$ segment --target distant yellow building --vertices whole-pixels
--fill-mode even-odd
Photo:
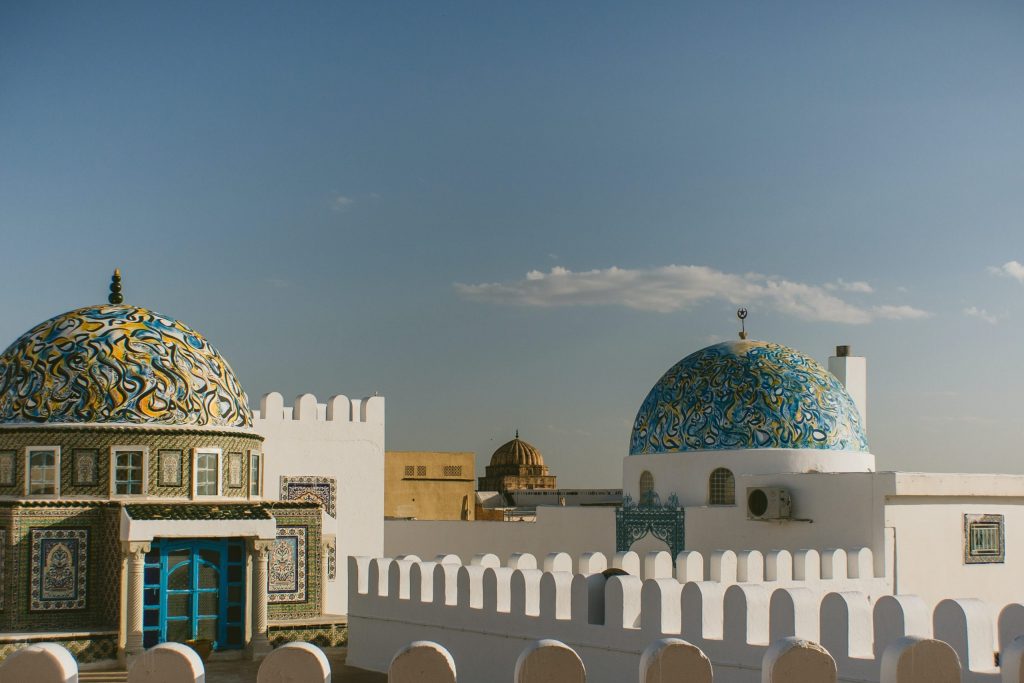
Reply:
[[[385,496],[384,513],[386,518],[414,518],[420,520],[473,520],[475,507],[475,453],[469,452],[386,451],[385,456]]]

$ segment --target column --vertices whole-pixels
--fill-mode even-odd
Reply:
[[[125,655],[129,657],[133,657],[143,652],[143,596],[145,555],[149,552],[151,547],[149,542],[124,542],[123,551],[127,561],[126,624]]]
[[[262,657],[272,650],[268,637],[268,596],[267,592],[268,584],[268,560],[273,541],[269,540],[254,539],[249,542],[253,563],[251,594],[252,608],[252,629],[251,652],[254,658]]]

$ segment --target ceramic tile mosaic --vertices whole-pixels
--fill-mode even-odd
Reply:
[[[6,529],[0,528],[0,610],[4,609],[4,603],[6,592],[4,589],[4,570],[6,562],[6,555],[7,533]]]
[[[226,486],[233,488],[237,488],[243,486],[243,464],[242,453],[233,452],[228,454],[227,461],[227,477]]]
[[[157,486],[182,486],[182,450],[159,450],[158,457],[158,471]]]
[[[0,360],[0,384],[6,388],[0,395],[0,422],[88,423],[92,422],[243,427],[252,427],[252,414],[248,399],[226,361],[202,335],[182,323],[134,305],[101,305],[69,311],[39,324],[11,344]],[[71,390],[53,390],[58,376],[62,387],[75,387]],[[98,381],[91,374],[103,367],[103,381]],[[126,338],[130,340],[130,352],[124,350]]]
[[[277,537],[270,552],[268,571],[268,601],[273,602],[303,602],[306,598],[306,555],[307,529],[303,526],[289,526],[277,528]]]
[[[324,623],[322,624],[307,624],[292,626],[277,624],[271,624],[268,628],[268,638],[274,648],[289,642],[308,642],[322,648],[329,647],[340,647],[348,645],[348,628],[346,623]]]
[[[84,503],[63,503],[56,501],[0,502],[0,527],[6,527],[8,536],[4,608],[0,615],[0,632],[76,632],[117,630],[120,615],[120,581],[99,580],[103,577],[119,577],[121,573],[120,506],[103,501]],[[33,591],[38,592],[38,582],[32,581],[32,536],[34,531],[55,531],[69,529],[88,530],[86,585],[88,595],[84,609],[33,609]]]
[[[77,486],[95,486],[98,482],[99,455],[97,449],[75,449],[73,452],[73,460],[72,485]]]
[[[337,548],[336,537],[332,536],[326,539],[326,574],[328,580],[336,580],[337,553]]]
[[[308,476],[281,476],[280,481],[280,500],[317,502],[331,517],[336,517],[336,479],[328,477]]]
[[[30,610],[37,611],[85,609],[87,594],[88,550],[89,529],[57,529],[31,529],[31,544],[30,575],[31,586],[30,595]]]
[[[270,600],[268,606],[268,615],[271,621],[318,618],[322,613],[322,582],[324,573],[321,528],[322,511],[317,503],[278,502],[269,504],[267,508],[273,515],[279,529],[286,529],[290,527],[302,527],[306,528],[305,541],[305,601],[277,602]]]
[[[50,634],[40,638],[31,638],[14,642],[0,642],[0,662],[18,650],[27,646],[42,642],[55,642],[68,650],[79,664],[89,663],[106,660],[113,660],[117,658],[117,632],[112,633],[94,634],[86,638],[78,638],[66,639]]]
[[[16,473],[16,451],[0,451],[0,486],[14,486]]]

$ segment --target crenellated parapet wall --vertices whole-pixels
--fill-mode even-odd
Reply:
[[[381,395],[356,400],[337,394],[321,404],[313,394],[303,394],[295,398],[292,406],[286,406],[280,393],[274,392],[262,396],[259,410],[254,411],[254,428],[264,439],[264,454],[262,490],[264,498],[285,500],[314,494],[322,504],[322,544],[307,545],[306,567],[323,575],[323,599],[321,604],[303,606],[331,615],[345,614],[347,609],[347,555],[383,555],[385,400]],[[308,614],[298,612],[298,602],[283,601],[272,618],[306,618]]]
[[[332,396],[324,403],[319,403],[317,397],[310,393],[301,394],[295,398],[292,406],[285,406],[283,395],[275,391],[261,396],[259,410],[254,411],[254,421],[259,422],[275,422],[292,420],[306,422],[326,422],[383,424],[385,400],[381,395],[359,399],[352,399],[340,394]]]
[[[870,595],[883,577],[850,576],[849,558],[854,555],[858,572],[873,565],[861,550],[846,553],[846,579],[834,575],[842,565],[837,554],[829,551],[833,576],[807,578],[810,553],[793,553],[803,559],[803,579],[786,578],[786,556],[774,557],[774,578],[752,574],[749,560],[744,581],[732,581],[732,558],[725,553],[708,566],[709,573],[727,581],[697,579],[696,557],[681,557],[674,575],[664,557],[653,554],[645,558],[617,557],[611,563],[625,564],[636,573],[608,576],[602,572],[610,563],[596,552],[575,559],[559,553],[540,560],[528,555],[515,555],[503,564],[493,555],[479,556],[465,566],[454,556],[440,556],[429,562],[415,558],[352,558],[349,573],[349,665],[385,672],[393,654],[410,641],[430,640],[445,646],[459,664],[460,680],[489,680],[495,671],[511,671],[522,648],[539,638],[555,638],[574,647],[586,665],[589,681],[618,681],[634,679],[642,652],[657,638],[680,637],[700,648],[715,666],[715,681],[757,682],[769,644],[790,636],[822,644],[835,659],[841,681],[880,682],[882,654],[890,644],[906,636],[940,639],[950,644],[964,665],[964,681],[1000,681],[995,654],[1024,632],[1024,605],[1010,604],[1000,611],[996,628],[990,606],[975,599],[946,599],[933,610],[916,595]]]

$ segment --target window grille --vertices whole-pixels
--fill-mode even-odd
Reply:
[[[735,481],[733,473],[729,470],[725,468],[717,468],[711,474],[709,481],[709,505],[735,505]]]
[[[443,467],[443,475],[446,477],[462,477],[462,466],[447,465]]]
[[[56,495],[57,491],[57,453],[52,450],[29,451],[28,458],[28,469],[29,473],[28,490],[28,495]]]
[[[115,451],[115,470],[114,474],[115,494],[120,495],[141,495],[143,491],[143,451]]]
[[[965,564],[1000,563],[1004,562],[1005,554],[1005,531],[1003,515],[993,514],[988,515],[978,514],[964,514],[965,554]]]
[[[251,452],[250,457],[249,490],[250,496],[257,496],[261,495],[261,454],[256,452]]]
[[[415,476],[415,466],[411,465],[406,465],[404,468],[404,476],[408,477]]]
[[[214,496],[218,495],[219,474],[218,469],[218,454],[214,452],[199,452],[196,456],[196,485],[195,494],[201,496]]]
[[[427,472],[427,470],[426,466],[421,465],[416,467],[416,475],[419,476],[426,476]]]

